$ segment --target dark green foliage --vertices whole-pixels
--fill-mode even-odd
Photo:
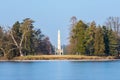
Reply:
[[[20,24],[18,20],[13,26],[12,29],[14,33],[15,38],[18,38],[17,41],[20,40],[18,39],[22,37],[21,36],[22,32],[20,30]]]
[[[116,45],[118,45],[119,41],[120,41],[119,36],[116,34],[117,33],[110,28],[105,27],[107,26],[100,27],[102,26],[96,26],[95,22],[93,21],[92,23],[88,24],[86,24],[80,20],[79,22],[76,22],[72,28],[72,29],[70,33],[73,33],[71,34],[70,35],[70,43],[67,47],[67,51],[68,53],[71,49],[72,51],[72,53],[75,54],[91,55],[103,56],[116,55],[117,51],[116,53]]]
[[[109,43],[110,55],[116,55],[116,48],[118,44],[119,46],[118,41],[116,35],[116,34],[111,28],[108,32],[109,39]]]
[[[76,54],[85,54],[85,33],[87,26],[87,25],[80,20],[73,29],[74,30],[72,30],[74,34],[72,38],[72,39],[76,39],[75,40],[76,47],[74,49]]]
[[[89,29],[87,29],[85,37],[86,37],[86,54],[90,55],[94,55],[94,43],[95,35],[96,25],[94,21],[89,25],[91,26],[87,28]]]
[[[105,27],[107,26],[103,26],[104,39],[105,49],[105,54],[106,56],[110,55],[110,48],[109,45],[110,47],[109,43],[110,45],[109,39],[109,35],[108,34],[109,30]]]
[[[95,49],[94,55],[101,56],[105,55],[105,49],[104,36],[102,28],[99,26],[100,27],[96,28],[95,35],[95,40],[93,41],[95,41],[94,45],[94,49]]]

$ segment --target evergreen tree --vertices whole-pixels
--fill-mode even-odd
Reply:
[[[103,31],[101,27],[99,26],[100,27],[96,28],[95,34],[95,38],[94,42],[95,40],[94,47],[94,51],[95,49],[94,55],[101,56],[105,55],[104,51],[105,51],[104,37]]]
[[[85,33],[87,26],[84,22],[83,24],[83,21],[80,20],[76,25],[72,31],[73,31],[74,35],[73,35],[72,39],[76,41],[75,44],[76,44],[75,49],[75,53],[80,54],[85,54]]]
[[[117,51],[116,53],[116,48],[117,46],[115,45],[118,45],[117,36],[116,38],[116,33],[111,29],[109,30],[108,31],[109,43],[110,55],[116,55]]]
[[[96,25],[94,21],[89,25],[91,26],[87,29],[86,33],[86,37],[85,35],[86,39],[86,53],[89,55],[93,55],[94,53],[94,45],[95,33]]]
[[[110,47],[109,38],[108,31],[106,27],[107,26],[103,26],[104,39],[105,49],[105,54],[106,56],[110,55],[110,48],[109,45]]]
[[[17,23],[16,21],[12,28],[14,34],[12,34],[16,37],[14,38],[17,38],[18,43],[20,40],[19,39],[21,38],[21,34],[22,34],[20,30],[20,24],[18,20]]]
[[[69,38],[70,44],[66,47],[70,47],[66,49],[68,49],[68,53],[71,54],[75,54],[75,46],[77,45],[76,40],[77,39],[73,39],[75,34],[73,31],[73,30],[75,27],[77,23],[77,19],[75,16],[71,17],[70,22],[71,22],[70,29],[70,34],[69,32],[70,36]]]

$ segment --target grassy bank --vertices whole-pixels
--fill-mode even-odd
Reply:
[[[112,56],[106,56],[108,57],[103,56],[105,57],[95,56],[90,56],[76,55],[39,55],[35,56],[28,56],[16,57],[11,60],[109,60],[116,59],[116,57]]]

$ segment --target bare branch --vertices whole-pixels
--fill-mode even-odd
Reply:
[[[13,35],[12,31],[10,31],[10,36],[11,36],[13,41],[17,47],[19,46]]]
[[[13,49],[9,49],[7,53],[8,53],[13,50],[18,49],[16,48],[11,48]]]
[[[4,56],[5,54],[5,50],[2,48],[0,48],[3,52]]]

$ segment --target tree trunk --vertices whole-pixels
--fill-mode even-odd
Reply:
[[[19,48],[20,56],[24,56],[23,55],[21,48]]]

